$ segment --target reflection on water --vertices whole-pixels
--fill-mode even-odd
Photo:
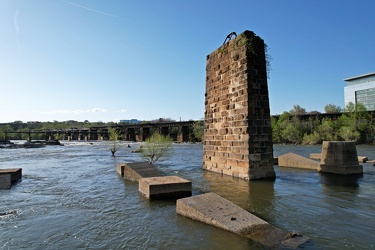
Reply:
[[[0,217],[0,249],[266,249],[260,245],[236,235],[176,214],[174,201],[149,201],[139,194],[137,183],[122,179],[117,173],[116,164],[120,162],[134,162],[142,160],[137,155],[129,152],[139,143],[130,143],[132,148],[127,148],[127,142],[123,144],[116,157],[111,157],[109,142],[77,143],[65,142],[65,146],[30,149],[0,149],[0,162],[2,168],[23,167],[23,179],[9,190],[0,190],[0,212],[16,211],[8,215]],[[156,167],[163,172],[191,180],[193,184],[193,195],[213,191],[285,231],[297,231],[311,238],[310,243],[304,245],[304,249],[368,249],[374,247],[375,219],[375,167],[367,163],[362,164],[365,173],[361,176],[350,177],[322,174],[309,170],[301,170],[275,167],[277,178],[271,181],[266,180],[250,182],[202,170],[202,144],[179,144],[174,146],[174,155],[167,161],[158,163]],[[275,156],[285,153],[292,152],[308,157],[310,153],[320,152],[320,146],[296,146],[274,145]],[[358,145],[358,154],[374,159],[374,145]]]
[[[319,173],[319,175],[321,179],[321,183],[326,186],[343,187],[347,187],[345,188],[349,191],[354,191],[359,188],[359,183],[363,178],[363,174],[345,175],[338,175],[327,173]]]
[[[204,171],[203,176],[208,181],[209,185],[209,190],[227,199],[246,210],[250,211],[256,215],[266,213],[273,210],[274,192],[274,179],[266,180],[259,180],[250,182],[240,179],[225,175],[222,175],[208,171]]]

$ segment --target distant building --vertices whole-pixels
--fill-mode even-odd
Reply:
[[[367,74],[344,79],[348,84],[348,86],[344,87],[344,92],[345,106],[352,102],[353,104],[362,103],[367,109],[367,110],[371,111],[375,110],[375,72]]]
[[[120,123],[134,124],[138,124],[142,122],[136,119],[131,119],[129,120],[120,120]]]

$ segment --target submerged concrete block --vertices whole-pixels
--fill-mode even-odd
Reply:
[[[153,165],[147,162],[137,162],[135,163],[121,163],[117,164],[117,170],[120,175],[125,179],[133,181],[139,181],[139,179],[144,178],[160,176],[164,175],[158,171]]]
[[[322,145],[322,157],[318,169],[319,172],[333,173],[338,174],[345,174],[343,175],[352,174],[363,174],[363,166],[359,164],[355,143],[351,141],[324,141]]]
[[[321,153],[311,153],[310,155],[310,159],[317,160],[319,160],[320,162],[321,158]]]
[[[321,153],[311,153],[310,155],[310,159],[319,160],[320,162],[321,158]],[[366,163],[368,161],[368,157],[366,156],[358,156],[358,161],[361,162]]]
[[[155,177],[145,178],[139,179],[139,191],[148,198],[151,199],[176,198],[184,197],[191,196],[192,192],[192,185],[191,181],[182,178],[177,176],[165,176],[161,177]]]
[[[224,198],[214,193],[208,193],[200,195],[177,200],[176,209],[176,213],[195,220],[209,224],[217,227],[246,237],[254,241],[269,247],[277,247],[282,246],[295,248],[309,239],[296,233],[292,234],[288,234],[282,230],[277,228],[265,221],[241,208]]]
[[[317,170],[318,166],[319,166],[319,162],[312,160],[294,153],[289,153],[278,156],[278,165],[282,167],[286,167],[299,168]]]
[[[11,187],[11,175],[9,174],[0,174],[0,190],[3,189],[10,189]]]
[[[358,161],[364,163],[366,163],[368,161],[368,157],[364,156],[358,156]]]

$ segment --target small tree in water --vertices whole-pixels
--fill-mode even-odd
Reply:
[[[115,156],[115,154],[118,149],[117,142],[121,135],[121,132],[113,128],[109,127],[108,126],[108,130],[109,140],[114,142],[110,150],[112,154],[112,156]]]
[[[155,132],[148,138],[146,140],[142,148],[141,155],[141,157],[148,161],[148,162],[152,164],[159,160],[161,161],[168,157],[170,154],[172,150],[172,146],[173,142],[172,140],[173,139],[168,136],[161,135],[160,133],[156,132]]]

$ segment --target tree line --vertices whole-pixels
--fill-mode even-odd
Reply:
[[[326,118],[321,118],[320,113],[316,111],[308,112],[299,105],[294,105],[293,109],[284,112],[278,116],[271,116],[272,139],[274,143],[301,144],[320,144],[324,141],[353,141],[360,143],[375,142],[375,112],[370,112],[366,110],[365,106],[360,103],[356,104],[350,103],[344,109],[333,104],[329,104],[324,107],[325,114],[331,114],[338,119]],[[195,122],[193,130],[195,138],[201,138],[203,141],[204,127],[204,120]],[[305,115],[309,115],[307,120],[301,118]]]
[[[306,110],[295,104],[293,109],[288,112],[285,112],[276,119],[275,117],[271,117],[272,134],[274,143],[310,144],[320,144],[324,141],[354,141],[358,143],[375,142],[375,114],[366,110],[365,106],[360,103],[356,104],[350,103],[343,109],[334,105],[326,105],[325,109],[326,113],[342,113],[337,119],[324,118],[319,120],[319,115],[312,116],[307,120],[298,119],[300,115],[306,114]]]
[[[324,141],[354,141],[358,143],[375,142],[375,112],[368,112],[362,103],[357,104],[349,103],[345,108],[341,108],[333,104],[326,105],[324,109],[326,114],[338,114],[337,119],[325,118],[320,119],[318,111],[308,112],[303,108],[298,105],[294,105],[293,109],[286,111],[278,116],[271,116],[272,137],[274,143],[307,144],[320,144]],[[7,124],[0,124],[0,141],[4,136],[4,131],[10,131],[27,132],[31,130],[47,130],[62,129],[117,125],[118,123],[111,122],[107,123],[101,122],[96,122],[92,123],[88,121],[80,122],[71,120],[62,122],[42,122],[24,123],[21,121],[17,121]],[[195,122],[189,133],[191,142],[202,142],[204,134],[204,119]],[[27,134],[8,134],[7,139],[12,140],[27,139]],[[44,135],[33,135],[33,139],[44,140]],[[310,115],[307,120],[301,119],[302,115]],[[162,123],[165,120],[154,120]],[[164,119],[170,121],[172,119]]]

